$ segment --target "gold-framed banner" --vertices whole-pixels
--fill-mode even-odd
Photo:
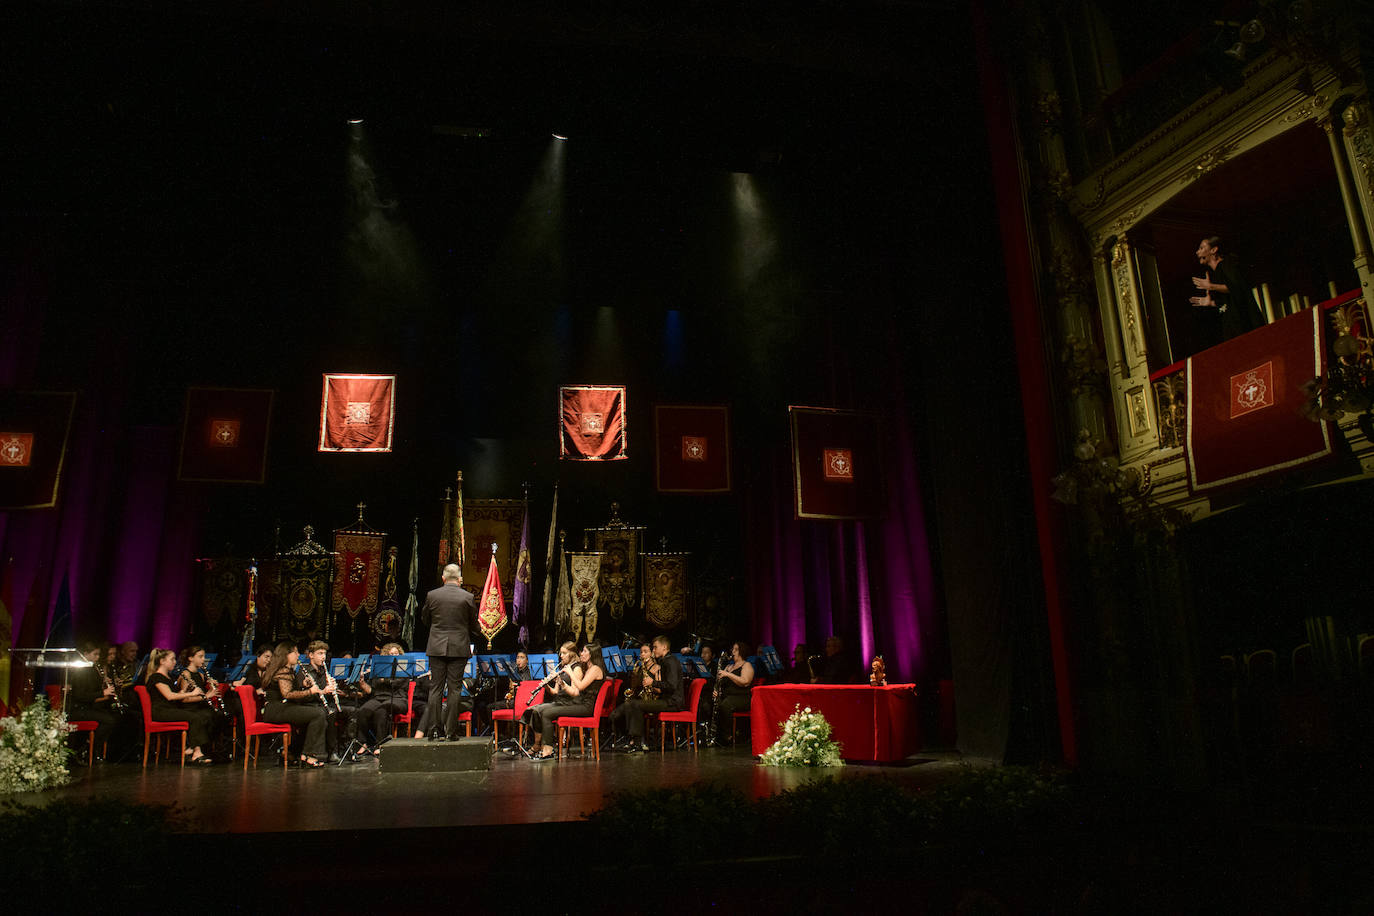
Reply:
[[[601,565],[598,586],[598,606],[611,620],[618,623],[624,620],[626,609],[636,607],[639,599],[639,559],[645,528],[627,525],[619,516],[619,503],[612,503],[611,517],[604,527],[585,529],[585,536],[591,547],[605,555]]]
[[[689,552],[657,552],[642,554],[643,561],[644,605],[646,622],[658,629],[667,631],[686,623],[689,604]]]
[[[468,499],[462,505],[462,519],[466,552],[459,561],[455,554],[454,562],[460,561],[464,583],[476,583],[485,582],[494,544],[497,549],[498,557],[513,558],[518,554],[526,502],[521,499]],[[501,572],[501,582],[504,593],[513,594],[515,563],[507,559]]]
[[[604,554],[598,551],[568,551],[571,585],[571,608],[570,622],[574,638],[584,633],[586,642],[593,642],[597,628],[599,615],[597,608],[598,586]]]

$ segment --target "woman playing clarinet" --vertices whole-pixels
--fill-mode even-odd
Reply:
[[[556,719],[562,716],[589,716],[605,672],[599,646],[589,646],[576,653],[573,642],[564,642],[559,651],[561,672],[551,685],[552,701],[532,707],[526,713],[526,721],[536,734],[532,760],[545,761],[555,756],[554,738]]]
[[[730,743],[726,737],[727,731],[726,727],[730,722],[734,712],[749,709],[751,704],[751,693],[755,675],[754,666],[746,659],[753,648],[747,643],[737,642],[732,645],[730,659],[723,664],[717,675],[715,711],[711,733],[706,746],[718,746]]]
[[[156,721],[174,722],[185,721],[189,726],[186,737],[188,748],[185,752],[190,763],[197,765],[211,765],[213,761],[204,750],[209,746],[214,715],[207,703],[204,691],[196,686],[185,690],[171,678],[177,662],[176,654],[171,649],[155,649],[149,656],[146,683],[151,701],[151,718]]]
[[[293,643],[280,642],[274,649],[263,679],[266,684],[266,703],[263,715],[265,721],[277,724],[290,724],[305,731],[300,762],[303,767],[317,768],[325,766],[325,735],[327,715],[323,702],[324,689],[296,670],[300,655]]]

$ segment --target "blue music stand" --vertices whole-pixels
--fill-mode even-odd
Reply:
[[[226,683],[231,683],[244,677],[250,665],[254,663],[257,656],[250,653],[244,655],[225,675],[221,680]]]

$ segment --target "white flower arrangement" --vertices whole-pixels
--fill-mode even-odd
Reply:
[[[66,764],[73,753],[65,742],[71,730],[62,711],[49,709],[45,699],[40,698],[26,709],[18,719],[11,717],[0,719],[0,794],[37,791],[66,784],[72,780]]]
[[[843,766],[844,762],[840,755],[840,745],[830,739],[831,726],[821,713],[812,711],[810,707],[802,708],[798,705],[792,715],[784,722],[781,736],[760,758],[761,765],[772,766]]]

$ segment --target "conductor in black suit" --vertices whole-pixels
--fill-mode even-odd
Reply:
[[[426,649],[431,671],[431,701],[427,705],[418,730],[422,734],[429,734],[439,715],[441,690],[446,683],[448,690],[448,702],[444,719],[444,733],[450,741],[457,741],[459,736],[458,721],[463,708],[460,699],[463,676],[471,652],[474,635],[478,630],[477,609],[474,595],[460,586],[461,576],[459,565],[447,564],[442,571],[443,586],[429,592],[421,611],[421,623],[430,627]]]

